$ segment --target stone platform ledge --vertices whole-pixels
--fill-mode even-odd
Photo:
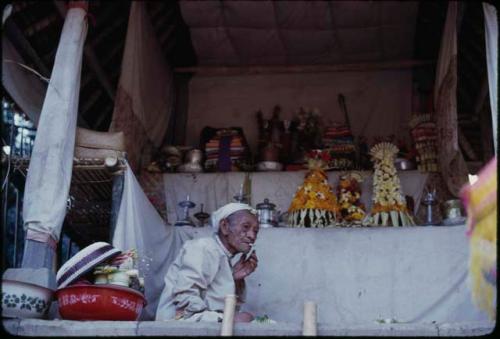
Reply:
[[[3,319],[3,327],[8,333],[18,336],[117,336],[219,336],[221,323],[191,323],[175,321],[162,322],[158,321],[79,321],[57,320],[21,319]],[[355,325],[347,327],[336,327],[326,324],[318,324],[318,336],[325,336],[478,336],[491,333],[494,329],[496,323],[488,322],[461,322],[459,323],[444,323],[440,324],[426,323],[377,324]],[[236,324],[233,332],[235,336],[300,336],[302,332],[301,324],[282,323],[274,324]]]

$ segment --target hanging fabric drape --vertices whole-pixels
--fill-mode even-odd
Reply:
[[[127,154],[130,165],[136,171],[140,165],[141,155],[149,143],[158,148],[163,141],[168,124],[173,104],[173,79],[171,70],[163,55],[149,16],[146,10],[146,3],[134,1],[131,5],[125,48],[122,63],[120,80],[118,85],[110,131],[121,131],[125,132]]]
[[[150,320],[154,319],[159,298],[164,283],[163,279],[167,270],[185,241],[192,238],[184,227],[167,226],[146,196],[133,173],[127,162],[124,181],[123,192],[112,241],[113,246],[123,251],[136,248],[140,260],[150,259],[148,270],[141,272],[145,278],[145,293],[147,304],[141,315],[141,320]],[[145,267],[139,267],[140,271]]]
[[[86,10],[78,7],[70,9],[67,13],[56,54],[52,73],[40,116],[37,133],[27,175],[24,198],[23,218],[25,228],[39,235],[51,236],[56,242],[59,238],[66,211],[66,206],[71,180],[80,83],[83,47],[87,32]]]
[[[489,93],[492,120],[493,138],[495,154],[497,154],[498,113],[498,30],[497,11],[495,7],[487,3],[483,3],[485,30],[485,39],[488,75]]]
[[[449,1],[447,15],[443,33],[436,72],[434,94],[436,119],[438,130],[438,142],[439,164],[443,178],[449,190],[454,196],[458,196],[460,189],[467,181],[468,170],[462,154],[459,148],[458,141],[457,102],[456,98],[457,78],[457,24],[458,2]]]

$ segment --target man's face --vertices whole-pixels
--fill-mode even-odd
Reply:
[[[224,225],[222,227],[222,235],[224,236],[229,249],[233,253],[241,252],[246,253],[250,251],[252,245],[256,240],[259,229],[259,225],[257,217],[249,212],[244,210],[234,213],[225,219]]]

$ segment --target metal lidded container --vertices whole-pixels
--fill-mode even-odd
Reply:
[[[265,198],[263,203],[260,203],[256,205],[258,216],[259,225],[264,228],[269,227],[276,227],[278,224],[278,218],[277,213],[275,209],[275,204],[269,202],[269,199]]]
[[[463,215],[463,208],[460,200],[455,199],[445,201],[442,205],[443,213],[444,216],[443,225],[451,226],[454,225],[460,225],[465,223],[466,219]]]

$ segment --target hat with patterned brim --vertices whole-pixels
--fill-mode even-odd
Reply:
[[[64,264],[58,271],[56,277],[57,287],[58,289],[63,288],[74,282],[80,277],[101,263],[118,255],[122,252],[108,243],[104,242],[96,242],[86,247],[77,253]]]

